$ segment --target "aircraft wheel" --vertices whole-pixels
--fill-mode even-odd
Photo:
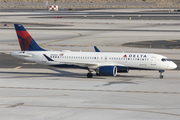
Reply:
[[[93,74],[91,73],[87,73],[87,78],[92,78],[93,76]]]
[[[160,79],[163,79],[163,75],[160,75]]]

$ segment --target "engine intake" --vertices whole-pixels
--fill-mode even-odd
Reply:
[[[101,66],[103,67],[99,67],[96,72],[100,75],[103,76],[116,76],[117,74],[117,67],[115,66]]]

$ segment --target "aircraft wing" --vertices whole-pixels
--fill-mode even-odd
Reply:
[[[86,67],[95,69],[101,66],[126,66],[122,64],[113,63],[115,64],[100,63],[90,62],[81,62],[73,61],[71,62],[65,62],[65,64],[73,65],[77,65]]]
[[[100,50],[95,46],[94,45],[95,52],[100,52]]]

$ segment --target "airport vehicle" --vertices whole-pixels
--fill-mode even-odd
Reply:
[[[66,50],[56,51],[48,51],[40,47],[26,30],[21,24],[14,24],[17,35],[21,49],[21,51],[17,52],[11,52],[11,55],[18,58],[29,61],[33,61],[37,63],[51,66],[62,67],[76,67],[89,70],[88,71],[87,76],[88,78],[92,78],[93,76],[92,72],[96,72],[96,75],[105,76],[116,76],[118,72],[119,73],[127,73],[131,70],[159,70],[161,80],[163,77],[162,72],[163,74],[164,70],[174,69],[178,66],[177,65],[166,57],[158,54],[144,53],[127,53],[121,52],[123,53],[101,52],[96,46],[95,49],[96,52],[86,52],[78,51],[78,52]]]

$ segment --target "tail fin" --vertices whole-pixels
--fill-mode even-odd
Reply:
[[[31,36],[26,30],[23,26],[24,25],[18,24],[14,24],[17,35],[21,49],[21,51],[46,51],[40,47]]]

